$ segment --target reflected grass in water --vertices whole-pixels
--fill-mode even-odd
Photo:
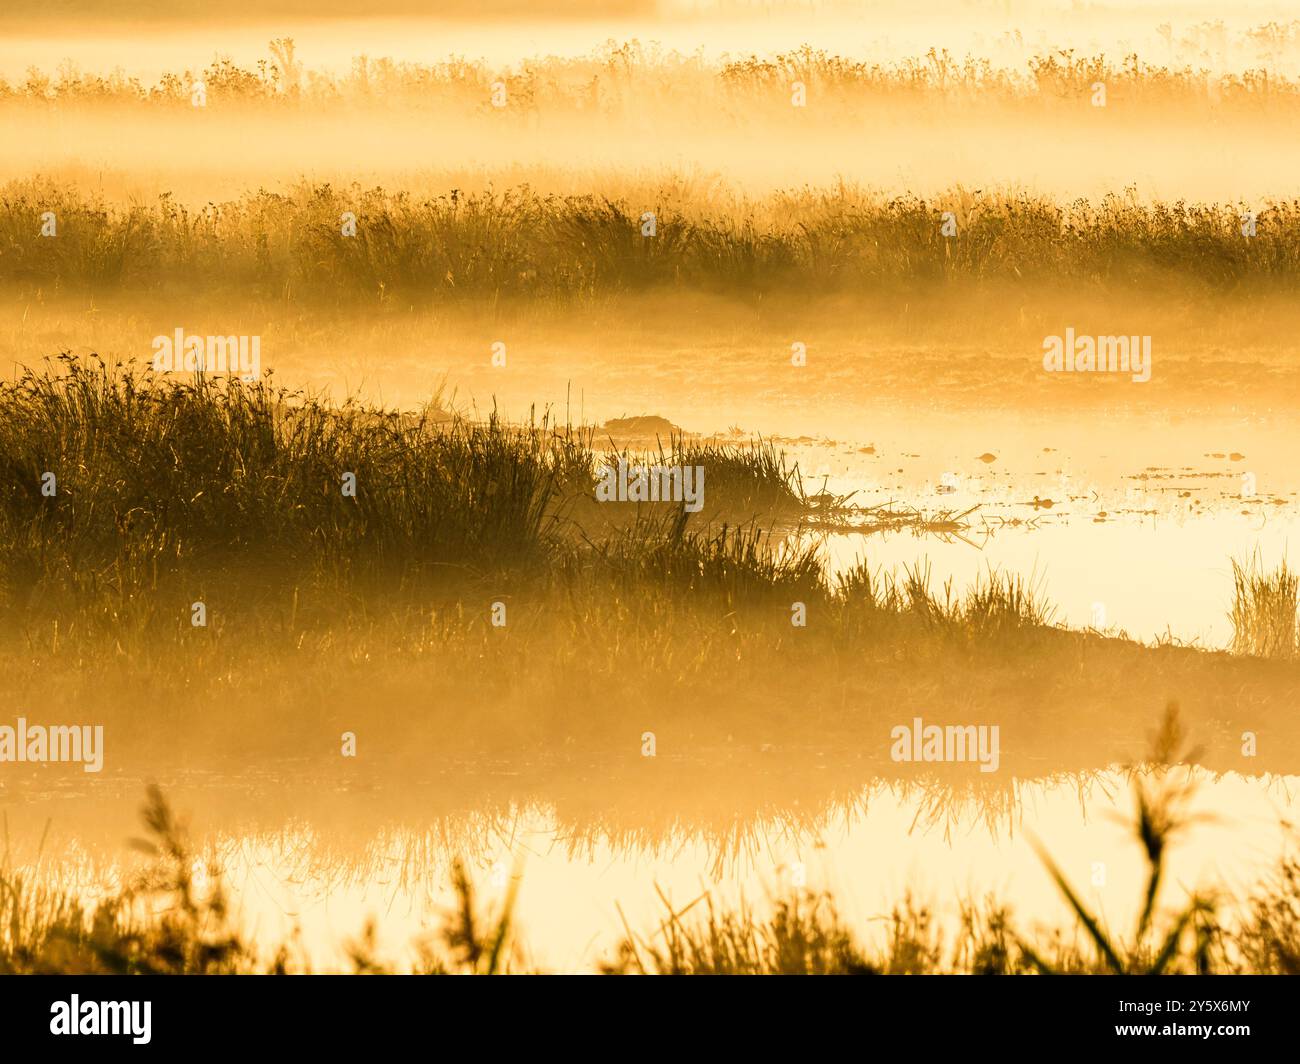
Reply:
[[[800,891],[775,899],[770,916],[746,906],[721,910],[707,893],[680,907],[660,893],[667,914],[656,929],[627,935],[600,969],[612,973],[888,974],[1077,972],[1300,973],[1300,865],[1284,854],[1271,877],[1240,899],[1196,893],[1168,912],[1161,901],[1162,869],[1170,848],[1195,821],[1185,814],[1191,779],[1172,764],[1159,763],[1135,778],[1135,813],[1128,827],[1146,857],[1149,873],[1137,928],[1130,942],[1120,943],[1083,904],[1045,851],[1042,858],[1074,914],[1074,928],[1027,931],[997,899],[961,900],[959,928],[948,942],[930,910],[907,893],[885,918],[883,944],[857,933],[840,918],[831,896]],[[152,863],[117,893],[89,908],[67,893],[6,869],[0,881],[0,968],[9,972],[233,973],[311,971],[312,965],[300,943],[281,943],[267,959],[233,923],[217,866],[201,877],[184,829],[155,789],[145,809]],[[500,902],[487,911],[476,901],[474,883],[459,861],[452,862],[452,877],[457,906],[437,931],[415,943],[415,972],[483,974],[528,970],[523,930],[513,927],[517,874]],[[381,956],[373,922],[345,945],[351,971],[368,973],[406,969]]]

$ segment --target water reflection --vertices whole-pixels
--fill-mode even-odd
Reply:
[[[489,898],[500,896],[511,876],[522,876],[518,915],[531,962],[553,969],[584,970],[608,956],[626,921],[639,929],[656,925],[664,896],[681,903],[705,891],[723,905],[747,902],[761,912],[770,900],[800,886],[833,892],[842,915],[869,937],[878,919],[908,892],[934,908],[940,921],[955,920],[958,900],[997,896],[1029,926],[1067,924],[1058,896],[1029,844],[1040,839],[1099,911],[1118,924],[1131,919],[1144,866],[1120,820],[1132,810],[1129,772],[1113,770],[961,787],[935,780],[876,780],[866,785],[760,807],[716,788],[709,800],[687,773],[670,787],[603,791],[607,802],[575,802],[572,797],[491,802],[481,793],[457,810],[437,788],[261,790],[175,787],[177,806],[204,810],[195,832],[209,855],[216,857],[243,917],[268,950],[294,934],[318,967],[344,963],[344,943],[373,917],[386,953],[399,958],[454,905],[448,882],[451,860],[464,858]],[[1300,776],[1248,777],[1187,768],[1198,784],[1195,810],[1210,817],[1171,854],[1171,891],[1218,886],[1240,898],[1273,867],[1296,817]],[[120,883],[131,858],[94,840],[126,836],[133,799],[118,796],[52,798],[6,811],[17,863],[90,898]],[[43,856],[31,850],[43,816],[52,820]],[[697,815],[674,817],[672,809],[689,809]]]

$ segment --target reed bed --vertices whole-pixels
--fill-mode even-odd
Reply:
[[[601,503],[593,497],[598,471],[612,454],[593,450],[594,431],[537,418],[517,426],[492,416],[475,422],[431,408],[408,413],[326,403],[261,382],[180,380],[64,357],[0,387],[0,530],[10,547],[0,558],[0,649],[15,701],[35,718],[75,704],[112,729],[115,765],[150,758],[167,735],[193,738],[182,759],[248,757],[300,743],[327,756],[338,733],[371,722],[372,748],[415,749],[436,737],[437,749],[556,750],[555,743],[608,750],[646,720],[708,742],[786,743],[812,719],[818,736],[877,736],[895,706],[960,706],[965,719],[1036,720],[1050,691],[1076,708],[1057,728],[1072,739],[1052,755],[1066,769],[1113,757],[1127,711],[1153,697],[1180,696],[1197,719],[1217,719],[1217,764],[1241,766],[1235,734],[1267,724],[1288,733],[1290,663],[1143,644],[1060,629],[1038,586],[993,570],[971,588],[933,587],[927,567],[884,574],[869,561],[834,575],[805,519],[826,520],[783,457],[769,445],[670,440],[644,460],[699,463],[706,473],[703,510],[690,514],[681,502]],[[1259,763],[1287,771],[1286,742],[1279,737]],[[345,473],[356,475],[356,497],[343,492]]]
[[[1157,63],[1133,54],[1115,57],[1028,45],[1005,37],[1000,53],[1019,52],[1024,61],[1003,66],[983,56],[957,55],[942,47],[887,62],[851,58],[808,45],[763,55],[732,55],[713,61],[637,40],[611,41],[584,57],[540,56],[503,65],[455,57],[431,64],[360,55],[344,74],[309,68],[290,37],[270,41],[265,57],[244,68],[221,56],[205,67],[167,72],[150,85],[121,71],[97,74],[66,65],[53,72],[31,69],[22,80],[0,83],[0,105],[112,105],[142,108],[191,107],[194,86],[203,85],[209,106],[328,110],[385,108],[418,109],[454,114],[491,114],[494,87],[503,86],[514,114],[623,116],[650,102],[690,123],[721,114],[733,122],[789,118],[791,86],[800,82],[822,112],[841,115],[875,105],[919,104],[934,107],[1039,108],[1089,99],[1098,81],[1128,110],[1197,105],[1235,114],[1286,113],[1300,104],[1300,80],[1286,76],[1284,56],[1300,54],[1300,20],[1259,27],[1254,40],[1243,40],[1241,68],[1229,73],[1210,70],[1191,34],[1175,48],[1183,57]]]
[[[1274,571],[1266,571],[1257,552],[1247,561],[1232,559],[1234,597],[1229,617],[1233,627],[1232,648],[1234,652],[1272,658],[1293,659],[1300,653],[1297,610],[1300,606],[1300,577],[1290,569],[1285,559]]]
[[[799,588],[820,602],[834,598],[813,538],[796,534],[814,510],[797,468],[769,442],[722,443],[674,435],[650,451],[596,451],[596,429],[555,423],[545,414],[515,426],[491,414],[479,422],[442,411],[436,400],[415,413],[375,409],[348,402],[336,405],[259,380],[159,374],[63,355],[0,386],[0,524],[11,546],[0,566],[0,602],[12,617],[47,604],[136,601],[187,580],[344,592],[371,582],[452,588],[499,576],[542,585],[594,579],[654,588],[717,586],[736,598],[760,587],[776,594]],[[615,463],[703,469],[702,509],[692,513],[681,501],[600,503],[596,482]],[[928,529],[932,516],[917,511],[911,520]]]
[[[1139,202],[1125,194],[1065,205],[1025,193],[974,192],[959,188],[930,199],[909,195],[887,197],[845,186],[727,202],[667,187],[647,188],[627,197],[541,195],[524,186],[499,192],[416,197],[405,192],[302,184],[282,192],[258,191],[229,202],[191,209],[167,197],[122,207],[47,181],[10,184],[0,194],[0,283],[20,291],[172,294],[215,293],[281,300],[343,300],[381,305],[396,299],[471,304],[497,298],[569,301],[628,292],[689,289],[755,299],[769,292],[826,294],[924,288],[947,284],[1069,284],[1100,291],[1140,285],[1202,291],[1292,290],[1300,277],[1300,252],[1289,235],[1300,225],[1300,200],[1277,201],[1256,212],[1256,235],[1242,237],[1242,206]],[[41,218],[48,211],[58,219],[57,237],[41,236]],[[959,236],[943,236],[943,212],[955,214]],[[345,211],[356,215],[356,236],[342,234]],[[655,236],[642,235],[643,214],[657,216]]]

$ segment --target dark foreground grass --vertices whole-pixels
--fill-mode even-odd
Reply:
[[[1134,773],[1133,837],[1147,862],[1136,925],[1127,935],[1107,927],[1080,899],[1045,847],[1040,850],[1045,869],[1061,893],[1072,925],[1028,928],[994,898],[961,902],[959,926],[945,939],[932,910],[906,895],[886,916],[884,941],[866,942],[838,916],[832,897],[808,893],[779,898],[765,916],[746,908],[719,911],[707,893],[680,907],[661,894],[666,913],[658,928],[628,933],[600,968],[605,974],[1146,974],[1300,974],[1300,865],[1293,854],[1282,855],[1272,876],[1238,899],[1165,883],[1170,849],[1197,823],[1187,809],[1193,788],[1179,761],[1184,755],[1176,711],[1168,712],[1151,760]],[[154,860],[119,892],[91,908],[54,886],[40,886],[6,869],[0,871],[0,971],[4,973],[225,974],[310,972],[311,961],[302,949],[281,944],[270,951],[242,934],[215,866],[202,889],[195,884],[199,863],[175,814],[155,787],[143,812],[149,838],[137,842]],[[530,971],[524,938],[513,920],[517,878],[494,910],[483,909],[464,867],[457,861],[451,871],[458,904],[437,933],[413,944],[414,965],[382,958],[372,922],[346,947],[352,971],[361,975],[411,969],[422,974],[492,974]]]
[[[66,595],[83,602],[125,600],[184,572],[239,581],[242,574],[295,587],[316,577],[343,591],[350,579],[424,580],[428,586],[448,586],[481,573],[552,574],[570,565],[596,529],[601,536],[685,512],[681,503],[595,503],[596,477],[612,459],[596,454],[591,430],[554,425],[545,417],[523,426],[507,426],[494,416],[477,423],[431,410],[410,414],[325,404],[269,384],[131,373],[64,356],[51,366],[0,386],[0,527],[10,545],[1,580],[9,609]],[[705,505],[695,524],[707,526],[724,516],[798,518],[804,507],[797,474],[769,445],[709,445],[673,439],[639,462],[705,467]],[[679,542],[689,542],[684,521],[669,522]]]

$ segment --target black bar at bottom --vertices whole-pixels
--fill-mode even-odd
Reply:
[[[417,1040],[435,1053],[457,1042],[492,1047],[563,1049],[591,1058],[654,1045],[673,1052],[715,1044],[732,1052],[751,1045],[768,1056],[778,1045],[857,1045],[865,1052],[908,1045],[928,1059],[937,1050],[1030,1051],[1131,1045],[1134,1051],[1169,1050],[1181,1053],[1200,1045],[1217,1054],[1293,1045],[1298,983],[1286,977],[1213,976],[1155,979],[1072,977],[658,978],[508,977],[489,980],[460,977],[26,977],[0,979],[0,1057],[15,1060],[14,1049],[96,1051],[113,1045],[129,1052],[307,1051],[396,1050]]]

